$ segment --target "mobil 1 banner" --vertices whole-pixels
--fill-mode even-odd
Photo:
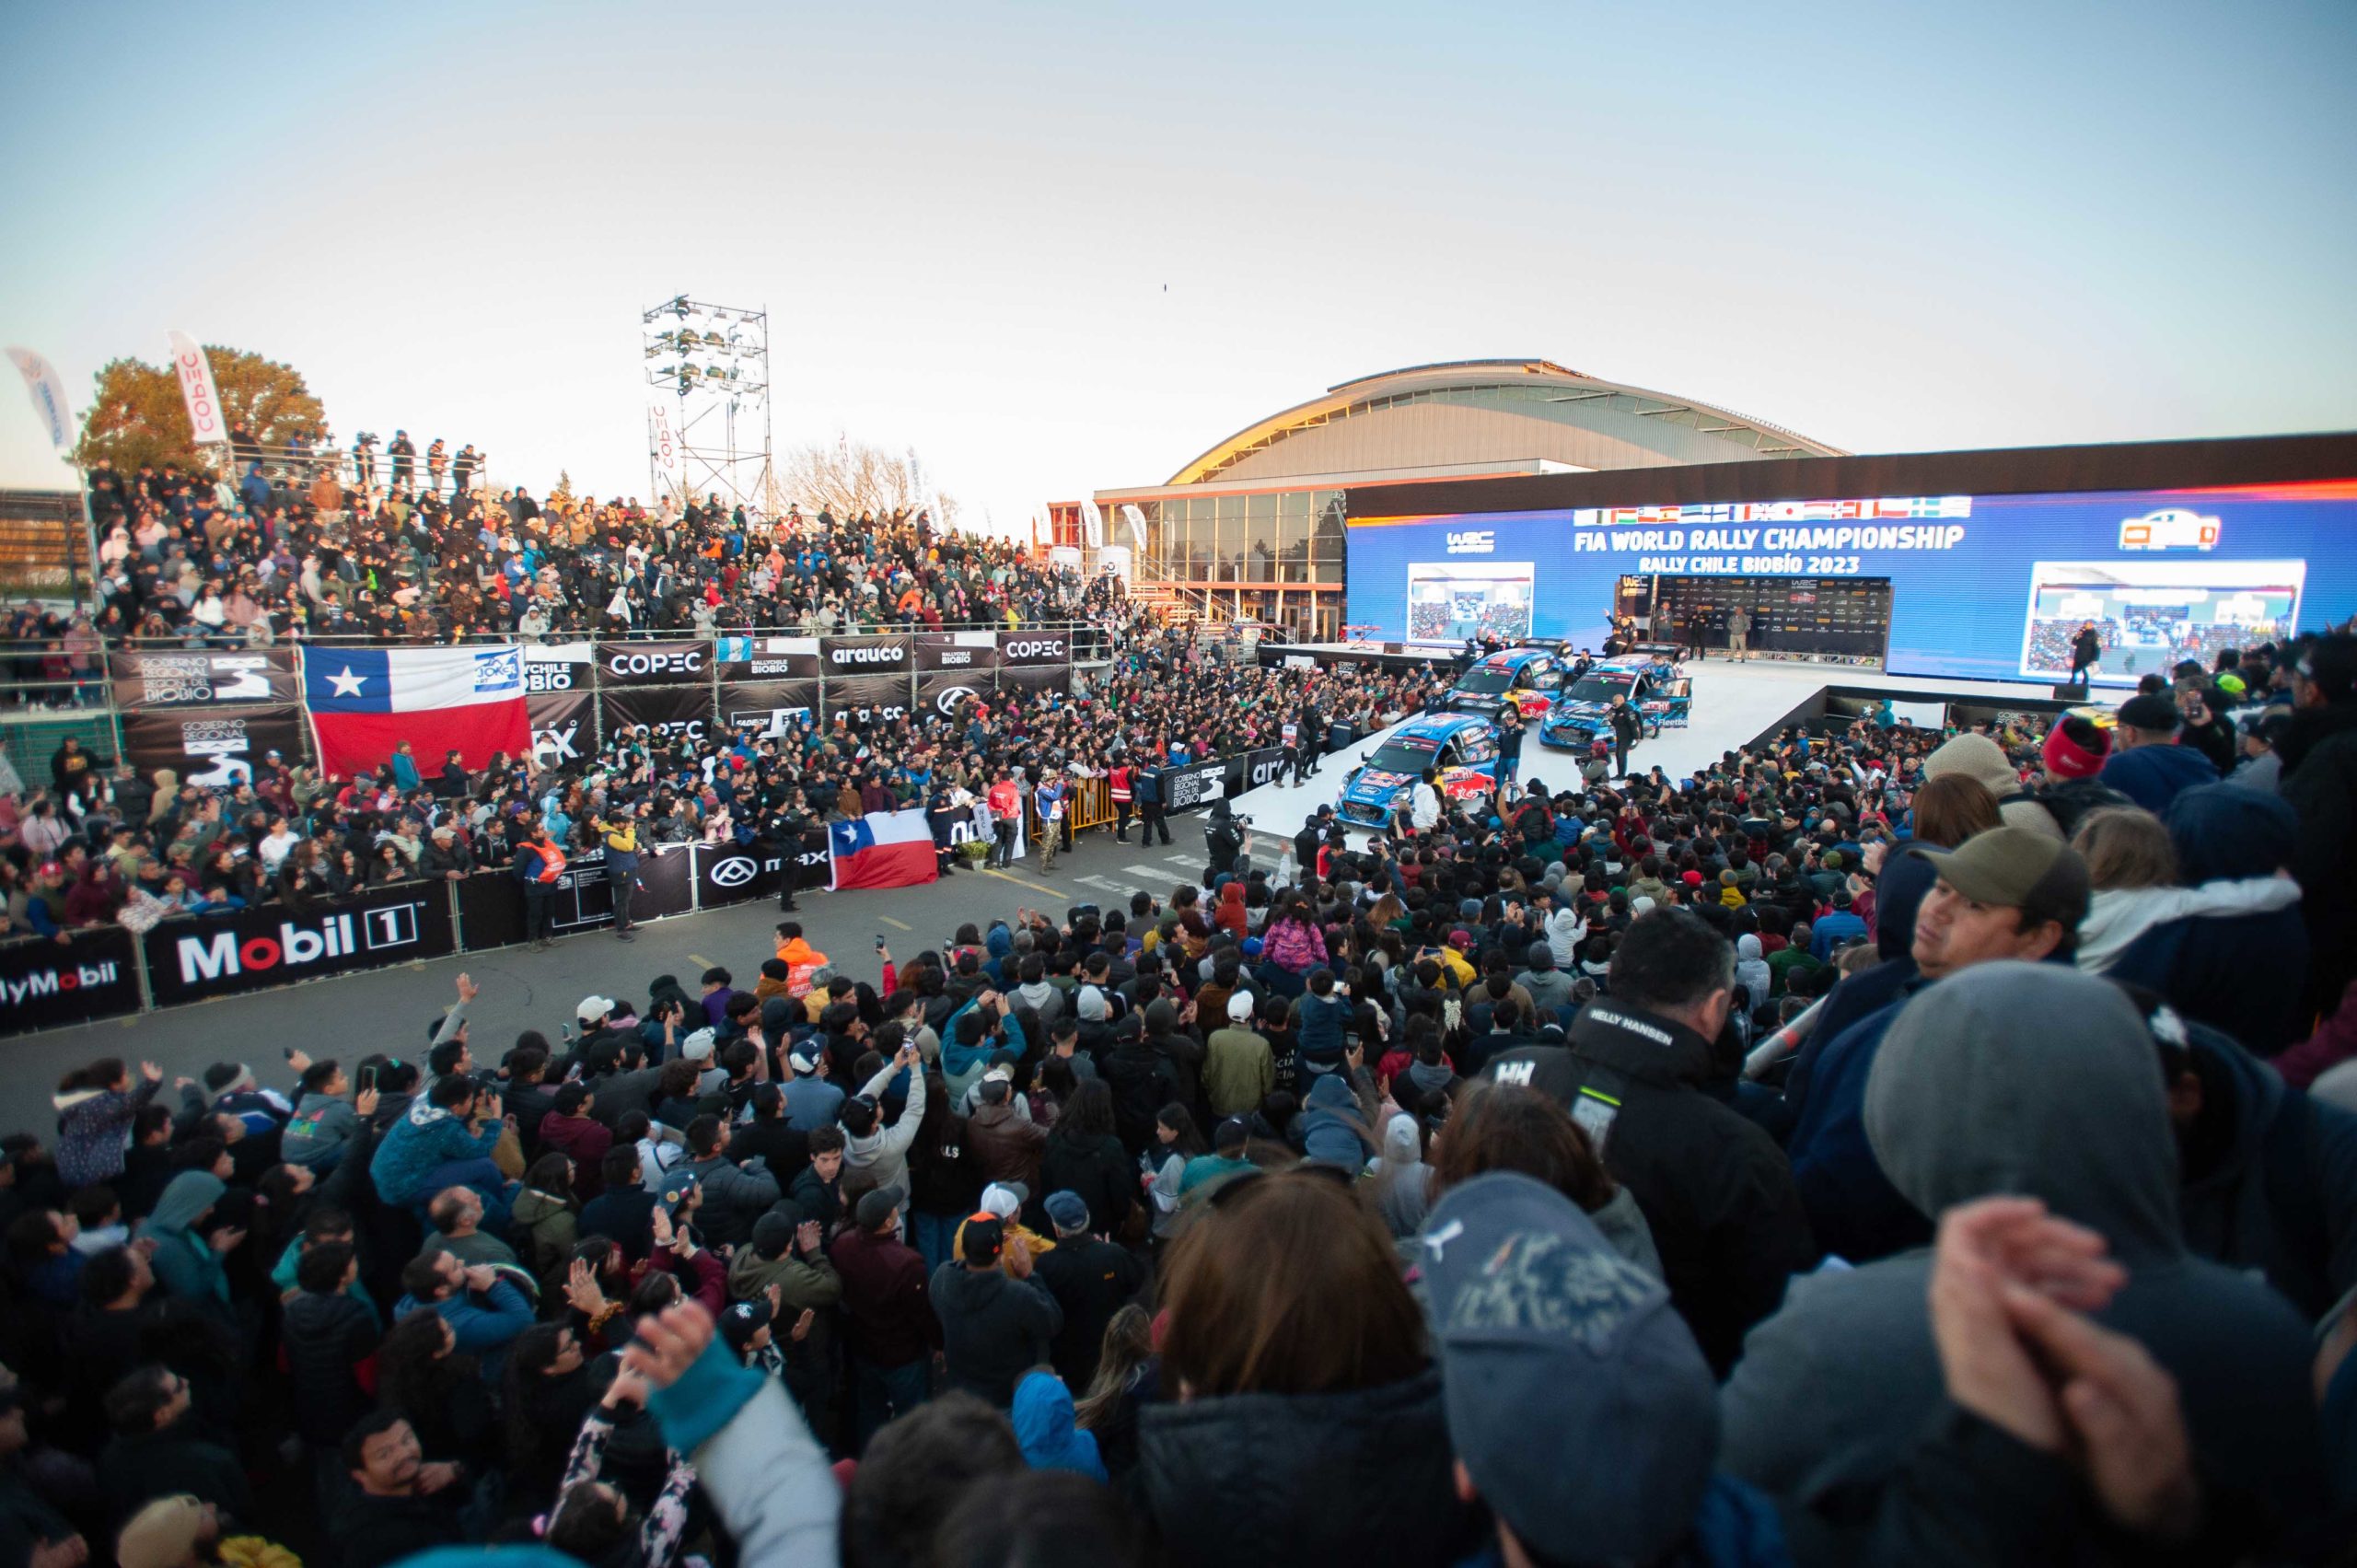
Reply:
[[[108,925],[72,931],[64,941],[24,941],[0,947],[0,1034],[16,1034],[137,1012],[140,1005],[133,935],[123,927]]]
[[[921,672],[953,672],[970,674],[993,670],[998,666],[998,634],[989,632],[917,633],[915,668]]]
[[[316,907],[301,915],[283,905],[268,905],[221,914],[165,920],[140,939],[155,1003],[166,1006],[449,955],[457,950],[447,882],[421,882],[388,886]]]
[[[1045,692],[1067,692],[1070,688],[1071,665],[1067,664],[1046,666],[1019,667],[1003,664],[995,675],[999,691],[1035,694]]]
[[[585,641],[554,644],[527,644],[522,646],[522,665],[527,693],[588,692],[595,684],[597,645]]]
[[[711,731],[714,721],[714,693],[709,685],[606,689],[598,695],[603,732],[609,738],[643,725],[652,731],[655,744],[665,747],[702,742]]]
[[[473,953],[525,941],[524,887],[512,871],[481,872],[456,884],[462,949]],[[572,855],[551,890],[550,924],[552,936],[608,929],[612,926],[612,891],[601,847]],[[633,922],[686,912],[692,908],[691,853],[687,845],[641,852],[633,906]]]
[[[289,763],[301,760],[304,726],[299,707],[289,703],[253,708],[133,710],[122,714],[124,755],[135,771],[151,776],[157,769],[171,769],[184,784],[226,788],[251,781],[255,764],[275,749]]]
[[[853,729],[862,731],[879,724],[899,724],[910,716],[911,678],[905,670],[895,674],[838,676],[830,674],[823,682],[825,716],[830,724],[837,714],[845,715]]]
[[[726,733],[757,738],[783,737],[792,726],[816,728],[821,682],[814,678],[773,680],[725,681],[718,689],[720,724]]]
[[[644,686],[711,681],[715,643],[705,638],[654,641],[604,642],[596,645],[596,658],[600,687]]]
[[[596,750],[592,694],[586,690],[531,691],[526,697],[534,761],[540,768],[562,768],[578,765]]]
[[[117,652],[108,656],[116,705],[128,709],[296,702],[301,694],[293,649],[276,647],[232,651]]]
[[[818,679],[822,671],[819,638],[812,637],[774,637],[721,636],[713,643],[717,679],[723,682]]]
[[[1210,805],[1211,801],[1231,796],[1228,759],[1211,759],[1161,771],[1164,807],[1167,812],[1180,812]]]

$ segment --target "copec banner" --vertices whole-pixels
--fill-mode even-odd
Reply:
[[[2072,638],[2092,622],[2105,645],[2096,683],[2131,687],[2142,675],[2321,624],[2357,607],[2357,486],[2329,481],[2197,490],[1739,502],[1352,519],[1346,619],[1385,639],[1453,643],[1482,634],[1598,646],[1622,575],[1690,575],[1887,579],[1892,599],[1887,668],[1901,675],[2054,682],[2069,674]]]
[[[135,1013],[141,1005],[133,935],[122,926],[103,926],[73,931],[64,943],[49,940],[16,942],[0,948],[0,1034],[14,1034]]]
[[[145,934],[140,944],[154,1003],[164,1006],[270,988],[342,973],[448,956],[458,950],[447,883],[419,882],[389,886],[299,913],[283,905],[268,905],[214,915],[165,920]]]

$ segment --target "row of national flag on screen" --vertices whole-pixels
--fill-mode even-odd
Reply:
[[[519,647],[352,648],[305,647],[301,650],[305,703],[323,773],[347,775],[386,768],[399,741],[409,740],[422,777],[438,775],[447,753],[455,750],[470,772],[486,766],[496,751],[518,758],[530,750],[530,729]],[[883,889],[937,881],[937,863],[926,812],[919,807],[833,823],[829,832],[833,889]]]

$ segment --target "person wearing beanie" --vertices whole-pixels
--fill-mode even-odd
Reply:
[[[1557,1023],[1568,1024],[1576,1006],[1573,995],[1574,980],[1559,967],[1550,939],[1531,941],[1525,952],[1527,967],[1514,975],[1514,981],[1530,998],[1535,1008],[1550,1013]]]
[[[2096,774],[2100,782],[2156,814],[2165,812],[2172,799],[2183,790],[2217,782],[2218,769],[2200,749],[2177,744],[2182,718],[2177,706],[2165,694],[2139,694],[2120,705],[2114,732],[2113,750]]]
[[[2111,750],[2110,735],[2082,714],[2063,714],[2049,730],[2040,750],[2045,780],[2049,784],[2096,777]]]
[[[945,1261],[932,1275],[927,1292],[942,1330],[948,1386],[970,1392],[1004,1411],[1012,1405],[1016,1383],[1027,1371],[1051,1359],[1052,1343],[1063,1324],[1063,1312],[1048,1287],[1036,1278],[1031,1252],[1020,1237],[1008,1237],[1003,1219],[986,1210],[968,1218],[960,1232],[962,1258]]]
[[[1034,1278],[1045,1284],[1062,1311],[1063,1322],[1053,1342],[1051,1361],[1067,1385],[1086,1388],[1095,1377],[1107,1326],[1116,1313],[1136,1296],[1146,1282],[1145,1268],[1135,1253],[1094,1229],[1089,1204],[1075,1191],[1059,1191],[1050,1194],[1042,1206],[1056,1237],[1053,1250],[1037,1256]]]
[[[1816,1053],[1805,1083],[1788,1082],[1785,1098],[1796,1116],[1786,1147],[1818,1249],[1858,1264],[1929,1241],[1931,1221],[1895,1190],[1864,1137],[1865,1084],[1886,1036],[1910,998],[1976,966],[2009,959],[2068,966],[2091,895],[2087,863],[2066,844],[2024,829],[2007,826],[1983,830],[1952,850],[1911,843],[1901,853],[1931,861],[1938,877],[1918,908],[1910,955],[1916,972],[1900,982],[1897,997],[1845,1027]]]
[[[1966,732],[1952,737],[1925,758],[1922,772],[1926,780],[1956,772],[1980,782],[1998,803],[2001,819],[2005,825],[2038,832],[2060,842],[2065,835],[2049,809],[2026,794],[2019,774],[1999,742],[1983,734]]]
[[[2105,1327],[2135,1340],[2175,1380],[2195,1469],[2213,1494],[2247,1498],[2251,1517],[2291,1539],[2322,1522],[2328,1499],[2313,1388],[2314,1349],[2305,1318],[2261,1280],[2190,1254],[2179,1220],[2179,1157],[2166,1090],[2145,1020],[2119,988],[2063,965],[2000,958],[1949,975],[1897,1010],[1868,1076],[1861,1120],[1874,1156],[1913,1212],[1931,1216],[1994,1194],[2029,1199],[2098,1236],[2126,1278],[2101,1315]],[[1851,1270],[1824,1269],[1794,1278],[1778,1312],[1753,1330],[1720,1400],[1724,1468],[1827,1529],[1847,1561],[1872,1530],[1854,1504],[1888,1485],[1941,1412],[1945,1398],[1927,1293],[1934,1254],[1918,1248]],[[1942,883],[1963,854],[1998,829],[1951,853]],[[2247,1555],[2266,1561],[2271,1542],[2255,1539]]]

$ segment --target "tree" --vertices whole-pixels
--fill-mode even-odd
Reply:
[[[824,508],[839,518],[855,517],[864,513],[885,514],[896,509],[931,510],[935,527],[946,528],[953,525],[958,505],[951,495],[927,490],[923,466],[912,449],[897,456],[880,447],[839,436],[833,443],[814,443],[787,453],[778,470],[777,487],[781,501],[797,503],[807,514]]]
[[[104,457],[121,472],[134,472],[142,464],[201,469],[221,460],[219,447],[199,454],[192,443],[192,429],[177,377],[171,369],[124,357],[109,363],[98,373],[95,402],[86,421],[74,460],[87,469]],[[212,369],[228,427],[250,433],[266,452],[282,453],[298,437],[308,443],[328,428],[323,406],[294,367],[246,352],[206,344],[203,351]]]

